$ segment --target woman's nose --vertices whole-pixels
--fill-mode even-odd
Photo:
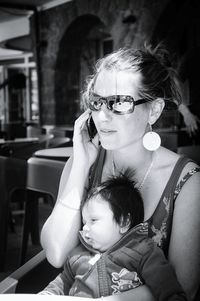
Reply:
[[[112,114],[111,110],[108,109],[106,105],[107,104],[102,104],[101,109],[98,113],[99,113],[99,118],[101,121],[105,121],[109,120],[108,121],[112,118]]]

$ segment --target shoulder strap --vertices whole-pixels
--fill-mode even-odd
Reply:
[[[180,175],[182,171],[186,164],[190,162],[194,162],[192,159],[188,158],[183,155],[184,156],[181,156],[176,165],[172,174],[172,178],[171,176],[170,182],[173,181],[170,186],[171,186],[170,192],[169,192],[171,195],[171,203],[170,205],[171,209],[170,211],[172,215],[173,213],[174,207],[176,199],[181,190],[183,186],[192,175],[200,171],[200,169],[199,167],[195,167],[193,168],[185,174],[181,180],[179,182]]]
[[[175,201],[182,188],[189,178],[194,174],[198,172],[200,172],[200,167],[196,167],[192,168],[192,169],[188,171],[189,172],[185,175],[184,176],[176,186],[174,193],[174,201]]]
[[[180,177],[180,175],[183,169],[187,163],[192,162],[193,162],[192,160],[184,156],[181,156],[178,160],[173,170],[170,178],[167,184],[165,191],[165,196],[170,194],[170,195],[174,193],[175,190]]]
[[[105,159],[106,151],[101,146],[97,157],[97,158],[92,167],[90,172],[89,179],[89,188],[97,186],[101,181],[102,172]]]

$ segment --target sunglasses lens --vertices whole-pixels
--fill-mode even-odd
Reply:
[[[126,96],[120,95],[116,95],[103,98],[94,94],[91,94],[90,97],[89,108],[93,111],[98,111],[100,110],[103,103],[106,103],[108,109],[112,111],[113,113],[118,114],[125,114],[130,113],[134,111],[134,101],[133,97],[125,95]]]
[[[113,112],[119,114],[124,114],[133,112],[134,108],[134,101],[132,97],[128,96],[123,96],[119,95],[121,96],[117,96],[115,101],[112,106]]]
[[[101,108],[102,103],[99,101],[94,101],[89,103],[89,108],[94,111],[99,111]]]
[[[100,110],[102,105],[102,101],[99,99],[101,98],[95,95],[91,94],[90,97],[89,108],[93,111],[98,111]]]

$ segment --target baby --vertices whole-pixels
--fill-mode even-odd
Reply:
[[[86,198],[82,203],[81,207],[83,226],[82,231],[80,231],[80,244],[74,249],[70,253],[65,263],[63,272],[56,277],[40,294],[54,294],[96,298],[120,293],[120,292],[132,289],[144,284],[148,286],[156,300],[186,300],[186,297],[176,277],[174,270],[164,255],[162,251],[151,238],[148,238],[148,222],[143,222],[144,216],[144,211],[142,198],[134,182],[131,180],[132,176],[128,169],[126,172],[110,178],[99,186],[91,190]]]

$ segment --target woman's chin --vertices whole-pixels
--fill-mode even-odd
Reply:
[[[114,143],[110,141],[106,141],[103,139],[99,142],[101,142],[101,146],[106,150],[115,150],[117,147],[117,143],[116,142]]]

